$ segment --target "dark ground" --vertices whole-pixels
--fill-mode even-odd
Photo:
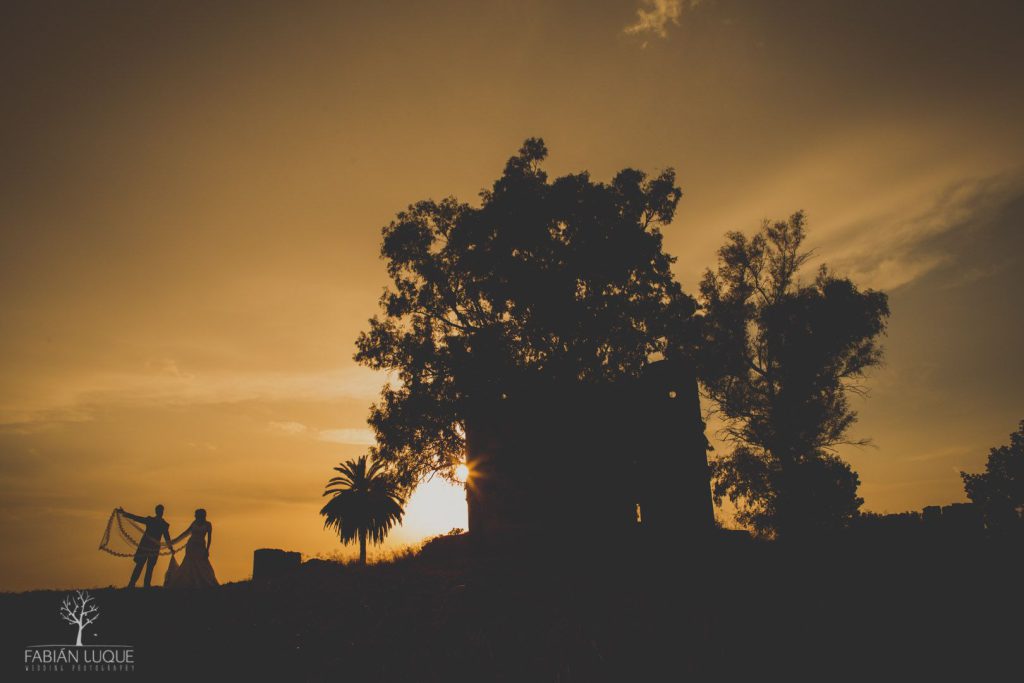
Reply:
[[[94,589],[102,614],[85,641],[135,645],[135,673],[26,673],[22,663],[26,644],[73,642],[75,630],[55,616],[64,592],[45,591],[0,595],[2,634],[0,680],[39,679],[293,681],[576,681],[933,679],[1022,680],[1024,656],[1024,592],[1021,548],[983,542],[916,539],[880,544],[849,540],[801,548],[723,538],[702,549],[604,543],[600,554],[574,548],[489,551],[458,537],[438,540],[418,556],[365,568],[312,561],[290,576],[267,582],[240,582],[206,592]]]

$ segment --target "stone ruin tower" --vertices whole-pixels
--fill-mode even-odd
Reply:
[[[467,462],[470,472],[467,495],[470,534],[484,538],[507,534],[601,535],[641,528],[681,541],[701,539],[714,527],[706,442],[693,367],[681,361],[660,361],[650,364],[640,378],[603,386],[557,383],[538,378],[521,379],[503,384],[482,383],[471,391],[466,416]]]

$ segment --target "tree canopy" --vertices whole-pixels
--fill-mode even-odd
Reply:
[[[671,272],[672,257],[663,250],[661,228],[672,220],[681,192],[671,168],[652,178],[633,168],[620,171],[609,184],[594,182],[586,172],[549,180],[541,166],[548,153],[542,139],[528,139],[475,207],[452,198],[416,202],[383,229],[382,255],[392,282],[380,300],[382,312],[357,339],[357,362],[396,374],[398,383],[386,385],[368,420],[378,436],[374,456],[392,464],[406,486],[435,471],[449,476],[463,454],[463,403],[481,381],[497,386],[514,373],[543,373],[548,379],[598,383],[638,374],[652,353],[670,354],[688,345],[695,302],[685,294]]]
[[[998,532],[1019,529],[1024,512],[1024,419],[1019,424],[1017,431],[1010,435],[1010,444],[990,449],[984,472],[975,474],[960,472],[968,498],[981,509],[986,525],[990,530]]]
[[[784,535],[840,526],[856,513],[863,500],[857,496],[858,477],[834,452],[834,447],[849,442],[847,434],[857,416],[848,403],[848,391],[859,392],[865,372],[880,362],[883,352],[877,341],[884,331],[889,312],[886,294],[873,290],[860,291],[849,279],[837,277],[823,266],[811,283],[801,284],[797,274],[811,255],[800,247],[805,239],[805,217],[800,211],[785,221],[764,224],[752,239],[738,232],[728,234],[726,244],[720,249],[717,270],[707,270],[699,290],[704,313],[698,365],[701,382],[725,424],[723,431],[733,450],[712,461],[715,500],[719,505],[725,496],[738,505],[737,520],[764,533]]]

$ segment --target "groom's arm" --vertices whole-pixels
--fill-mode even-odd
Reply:
[[[126,511],[122,508],[118,508],[119,512],[123,515],[137,522],[146,523],[147,519],[145,518]]]

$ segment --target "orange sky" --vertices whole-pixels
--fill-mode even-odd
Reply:
[[[387,276],[377,256],[381,226],[410,201],[453,194],[468,201],[492,181],[525,137],[544,136],[552,175],[585,169],[606,180],[622,167],[677,168],[685,197],[665,239],[681,281],[691,293],[727,229],[753,230],[762,219],[806,209],[815,253],[862,284],[891,292],[887,366],[874,373],[854,436],[872,436],[877,447],[846,453],[861,477],[866,510],[897,511],[964,499],[957,470],[981,468],[988,448],[1004,442],[1023,416],[1021,334],[1024,107],[1020,2],[729,1],[342,3],[97,2],[8,2],[0,12],[3,100],[0,116],[0,260],[0,589],[123,583],[131,566],[95,551],[108,513],[118,504],[141,514],[162,501],[175,531],[202,505],[215,525],[213,563],[224,581],[248,576],[254,547],[281,547],[315,555],[339,548],[316,514],[333,464],[364,452],[367,409],[384,379],[353,365],[353,341],[373,311]],[[435,483],[418,494],[392,544],[407,543],[466,523],[461,491]]]

